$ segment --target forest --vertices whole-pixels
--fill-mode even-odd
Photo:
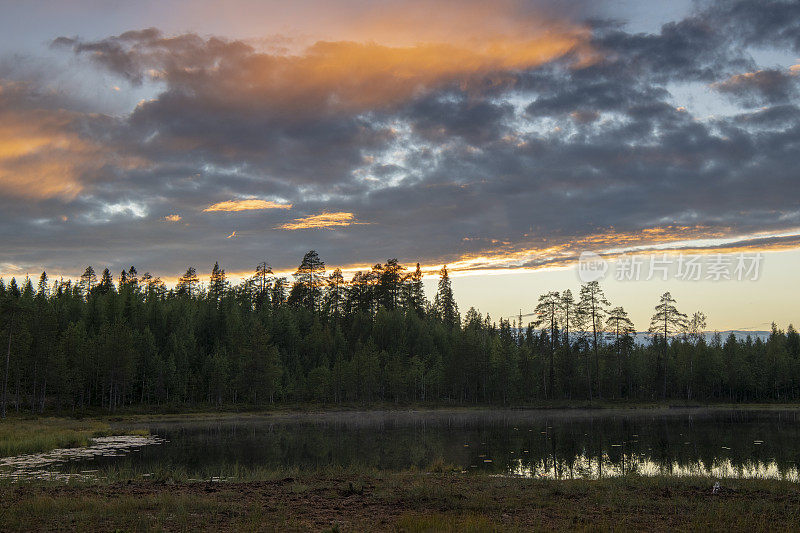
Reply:
[[[0,326],[4,332],[2,356],[2,416],[9,412],[79,412],[86,409],[175,408],[194,406],[264,406],[277,403],[362,404],[386,403],[525,405],[551,401],[590,401],[791,402],[800,399],[800,336],[790,324],[785,332],[774,326],[768,340],[716,336],[706,341],[704,313],[683,314],[669,292],[655,302],[647,343],[634,342],[635,328],[623,307],[610,304],[598,282],[585,283],[575,296],[570,290],[547,293],[531,304],[533,320],[492,318],[472,308],[460,315],[446,266],[441,269],[435,298],[426,299],[419,263],[412,270],[391,259],[345,280],[340,269],[328,271],[315,250],[306,254],[291,279],[275,276],[266,261],[256,267],[251,278],[233,285],[216,263],[206,284],[191,267],[171,289],[158,278],[130,267],[114,277],[107,268],[98,276],[90,266],[78,281],[51,281],[44,272],[37,281],[0,280]]]

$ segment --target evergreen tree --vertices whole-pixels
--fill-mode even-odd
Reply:
[[[101,279],[97,287],[98,293],[104,295],[109,293],[114,290],[114,283],[113,278],[108,268],[105,268],[101,276]]]
[[[221,269],[217,261],[215,262],[210,276],[209,291],[209,298],[214,302],[219,302],[228,286],[224,269]]]
[[[651,325],[653,344],[635,344],[629,316],[620,306],[603,315],[602,292],[586,295],[576,305],[567,291],[545,293],[538,303],[536,320],[522,336],[523,316],[493,324],[491,318],[470,307],[462,327],[446,267],[442,273],[433,307],[426,309],[420,265],[409,277],[393,259],[355,275],[348,284],[339,270],[325,277],[312,273],[319,293],[311,314],[303,291],[307,277],[296,284],[294,305],[287,305],[284,279],[269,281],[269,307],[257,305],[261,289],[255,276],[232,287],[217,263],[207,293],[197,289],[197,276],[191,268],[172,292],[148,272],[138,279],[134,268],[126,271],[118,294],[109,274],[97,285],[89,274],[77,284],[62,280],[53,283],[42,276],[37,287],[28,277],[21,288],[13,277],[7,285],[0,279],[0,319],[5,365],[0,364],[5,409],[58,412],[168,404],[175,408],[207,404],[258,405],[273,401],[417,401],[507,404],[554,398],[591,399],[598,391],[641,401],[655,396],[713,401],[800,401],[800,336],[791,325],[785,332],[775,326],[768,339],[715,336],[708,344],[704,339],[705,315],[696,312],[690,321],[678,312],[670,295],[662,297]],[[576,381],[584,358],[588,388]],[[590,309],[594,297],[600,316],[575,312]],[[675,382],[668,390],[665,375]]]
[[[94,270],[92,266],[88,266],[81,277],[80,286],[82,291],[87,297],[96,283],[97,279]]]
[[[554,397],[554,385],[555,377],[554,360],[557,338],[557,323],[561,300],[558,292],[552,291],[540,296],[535,312],[536,318],[533,324],[538,327],[546,326],[549,330],[549,346],[548,385],[546,395],[549,399]]]
[[[256,266],[254,278],[256,293],[256,305],[259,310],[265,305],[268,304],[272,278],[273,278],[273,271],[270,265],[265,261]]]
[[[193,296],[195,288],[199,282],[199,280],[196,274],[196,269],[193,267],[188,267],[184,275],[179,280],[176,286],[176,290],[179,295],[185,295],[190,298]]]
[[[676,300],[672,298],[670,292],[666,292],[661,296],[659,304],[655,308],[656,313],[652,316],[650,326],[648,331],[653,336],[654,344],[658,342],[660,336],[662,348],[660,358],[657,362],[657,370],[662,373],[662,381],[663,385],[661,395],[662,399],[666,398],[667,388],[667,375],[668,341],[670,334],[685,330],[686,324],[686,315],[678,311],[675,306]]]
[[[693,314],[691,319],[689,319],[686,325],[688,336],[694,344],[698,344],[703,337],[707,324],[707,318],[705,314],[699,311]]]
[[[438,284],[438,288],[434,302],[434,307],[440,319],[450,328],[460,325],[460,318],[457,305],[454,296],[446,265],[444,265],[440,272],[440,278]]]
[[[311,250],[305,254],[302,261],[294,275],[295,283],[292,289],[293,297],[291,295],[292,300],[303,305],[311,311],[317,311],[320,305],[321,288],[324,282],[325,265],[315,250]]]
[[[344,310],[345,290],[346,285],[340,268],[336,268],[329,276],[327,280],[327,285],[326,302],[325,306],[327,313],[338,318]]]
[[[389,259],[383,267],[378,280],[378,298],[383,307],[390,310],[395,310],[400,304],[402,286],[406,278],[404,272],[406,268],[399,264],[398,260],[396,259]]]
[[[37,294],[45,298],[49,297],[49,292],[48,277],[45,271],[43,271],[40,277],[37,288]]]
[[[404,308],[408,311],[413,312],[420,316],[422,315],[426,306],[426,302],[423,284],[422,280],[423,276],[419,262],[417,263],[415,270],[408,278],[407,282],[403,286],[403,295],[402,299]]]
[[[613,339],[613,344],[615,352],[617,365],[617,373],[616,378],[619,392],[625,383],[622,370],[623,359],[626,359],[633,345],[633,337],[636,332],[633,324],[623,307],[617,306],[610,310],[608,314],[607,323],[609,334]],[[628,388],[631,386],[627,383]]]
[[[592,281],[582,285],[580,290],[579,311],[584,316],[584,321],[588,323],[591,329],[592,337],[592,348],[594,357],[595,377],[598,381],[597,385],[598,395],[601,396],[600,383],[599,385],[600,375],[599,344],[602,338],[603,324],[604,317],[607,313],[606,307],[610,305],[599,285],[599,281]]]
[[[572,290],[566,289],[561,294],[559,310],[559,320],[564,336],[566,348],[569,350],[571,344],[570,335],[570,329],[576,320],[575,315],[577,314],[575,301],[571,291]]]
[[[270,300],[273,306],[276,307],[282,305],[286,300],[286,291],[287,281],[285,277],[281,277],[275,279],[273,283],[272,288],[270,292]]]

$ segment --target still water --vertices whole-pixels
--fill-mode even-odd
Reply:
[[[784,478],[797,481],[800,464],[800,411],[651,409],[610,411],[513,411],[355,412],[232,418],[146,423],[135,426],[148,428],[157,440],[130,453],[90,455],[63,462],[52,468],[75,471],[102,471],[106,466],[128,467],[144,473],[174,468],[207,478],[250,468],[350,466],[363,466],[395,470],[412,468],[425,469],[440,459],[465,471],[559,479],[608,477],[634,473],[645,475],[703,475],[711,477],[747,477]]]

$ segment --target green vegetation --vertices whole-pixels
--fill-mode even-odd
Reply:
[[[705,318],[702,313],[682,314],[668,292],[656,305],[647,346],[633,343],[634,328],[622,306],[611,307],[598,282],[584,283],[574,299],[571,291],[549,292],[540,299],[530,323],[523,318],[495,321],[471,308],[462,316],[457,308],[446,267],[441,272],[437,293],[431,303],[425,298],[419,266],[411,272],[393,258],[345,281],[339,269],[329,273],[314,251],[305,254],[292,282],[274,275],[266,262],[257,266],[253,277],[233,287],[217,263],[207,285],[201,285],[195,269],[190,267],[172,290],[148,273],[140,277],[133,266],[120,274],[116,283],[107,268],[98,282],[90,266],[77,284],[67,280],[51,283],[44,272],[37,283],[0,282],[0,331],[4,332],[1,369],[3,412],[151,412],[217,408],[248,409],[276,405],[516,405],[620,402],[794,402],[800,399],[800,336],[791,325],[785,333],[775,326],[769,339],[704,338]]]
[[[0,457],[42,452],[58,448],[66,448],[83,446],[87,445],[92,437],[111,435],[110,426],[106,423],[96,420],[75,420],[59,418],[40,418],[31,420],[25,419],[9,419],[0,421]]]
[[[623,530],[742,530],[757,531],[796,530],[800,525],[800,486],[780,481],[746,480],[724,482],[718,494],[712,494],[712,482],[701,478],[668,479],[631,477],[593,481],[550,481],[462,474],[340,472],[327,474],[311,473],[299,476],[247,482],[161,482],[143,481],[60,485],[42,482],[0,486],[3,526],[8,531],[62,529],[85,530],[278,530],[361,531],[365,530],[438,531]]]

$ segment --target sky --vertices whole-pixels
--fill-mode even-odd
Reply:
[[[0,2],[0,276],[78,277],[87,265],[117,272],[132,265],[171,281],[192,265],[205,274],[217,260],[234,279],[245,277],[263,260],[289,276],[306,250],[316,249],[329,268],[340,266],[348,273],[396,257],[405,265],[423,264],[431,297],[439,267],[447,263],[462,312],[472,305],[496,318],[531,312],[543,292],[579,288],[582,252],[597,253],[608,269],[600,280],[612,304],[626,306],[639,329],[645,329],[660,293],[670,290],[683,312],[704,311],[715,329],[760,329],[800,322],[796,273],[800,264],[800,207],[797,164],[800,145],[800,3],[787,1],[653,2],[633,0],[546,2],[540,0],[300,1],[17,2]],[[621,279],[620,267],[633,257],[644,262],[641,279]],[[682,276],[683,257],[699,257],[704,269],[698,279]],[[655,275],[648,269],[668,256],[670,273]],[[743,274],[734,267],[743,259],[759,266]],[[731,263],[721,278],[718,265]]]

